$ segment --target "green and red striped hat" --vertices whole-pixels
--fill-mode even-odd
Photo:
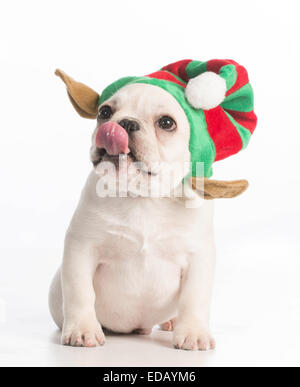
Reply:
[[[141,77],[125,77],[113,83],[104,90],[99,100],[99,106],[110,98],[123,87],[130,84],[141,83],[155,85],[167,91],[176,99],[183,109],[189,121],[191,133],[190,138],[190,149],[192,165],[192,176],[198,176],[196,164],[201,161],[204,165],[204,177],[212,177],[212,165],[215,161],[219,161],[237,153],[248,145],[251,136],[256,128],[257,118],[254,112],[254,104],[253,91],[245,68],[232,60],[213,60],[205,62],[188,60],[184,60],[169,65],[154,73]]]

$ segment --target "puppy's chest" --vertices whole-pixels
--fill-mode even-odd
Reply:
[[[185,225],[173,218],[169,219],[170,214],[157,213],[157,209],[150,210],[138,208],[131,212],[130,216],[106,216],[103,222],[101,250],[105,259],[117,261],[124,260],[138,259],[141,261],[146,261],[153,258],[171,261],[174,263],[183,264],[188,254],[192,249],[192,245]]]

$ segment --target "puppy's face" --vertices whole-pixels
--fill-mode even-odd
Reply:
[[[91,159],[96,169],[101,169],[101,162],[112,162],[119,170],[119,175],[124,171],[120,167],[120,158],[118,152],[108,152],[105,146],[101,147],[97,141],[97,136],[105,123],[112,122],[125,129],[128,135],[127,170],[128,178],[132,180],[137,173],[140,180],[160,180],[161,183],[166,180],[162,178],[162,174],[166,173],[166,168],[172,175],[170,190],[174,189],[181,181],[188,171],[186,168],[190,160],[189,143],[190,132],[189,123],[184,112],[178,102],[167,92],[157,86],[142,84],[132,84],[121,89],[101,106],[98,111],[97,126],[92,138]]]

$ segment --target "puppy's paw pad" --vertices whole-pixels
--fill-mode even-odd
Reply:
[[[175,330],[173,340],[173,344],[176,349],[195,351],[199,350],[202,351],[207,351],[215,349],[216,345],[214,340],[208,331],[201,331],[187,330],[185,331]]]

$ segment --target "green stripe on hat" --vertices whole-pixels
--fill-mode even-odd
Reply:
[[[193,78],[207,71],[207,62],[193,61],[189,63],[186,68],[186,73],[189,79],[192,78]]]
[[[212,166],[216,156],[216,151],[215,146],[207,130],[207,126],[204,113],[202,110],[200,111],[194,109],[187,112],[186,113],[190,123],[191,127],[190,148],[192,167],[192,176],[204,177],[202,176],[198,176],[196,167],[198,162],[202,162],[204,165],[204,176],[208,178],[213,175]]]
[[[137,77],[124,77],[113,83],[106,88],[104,90],[99,98],[99,106],[109,99],[119,90],[123,87],[127,85],[127,84],[134,83],[135,80],[139,78]]]
[[[227,97],[221,105],[221,107],[225,109],[232,110],[240,112],[250,112],[254,109],[254,105],[253,90],[250,84],[249,83],[239,89],[235,92]]]
[[[219,75],[225,79],[227,87],[227,90],[229,90],[233,87],[236,82],[237,78],[237,73],[236,69],[234,65],[227,65],[222,67],[219,73]]]

